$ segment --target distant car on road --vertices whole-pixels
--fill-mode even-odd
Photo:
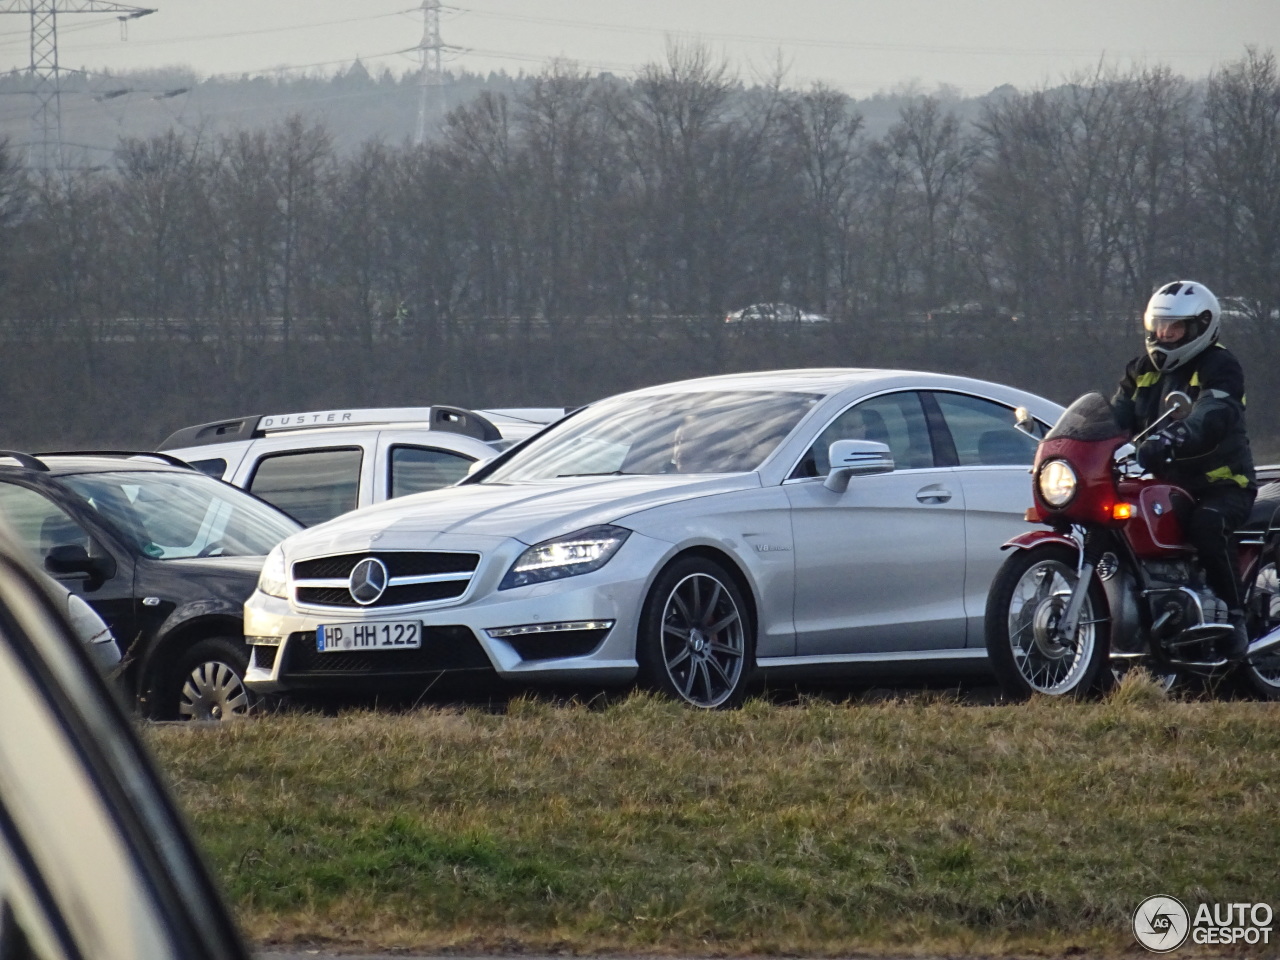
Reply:
[[[807,311],[788,303],[758,303],[730,313],[725,318],[725,323],[771,323],[794,324],[829,323],[831,318],[824,315]]]
[[[426,687],[440,674],[471,671],[523,682],[645,683],[692,706],[715,707],[739,702],[749,678],[924,666],[941,673],[987,668],[981,621],[1004,541],[1024,530],[1037,437],[1016,428],[1015,409],[1026,406],[1040,432],[1062,412],[1056,403],[1013,388],[962,377],[894,370],[819,369],[751,373],[666,384],[598,401],[489,463],[454,487],[368,507],[286,539],[267,559],[245,611],[245,634],[254,651],[245,682],[261,693]]]
[[[0,515],[39,565],[104,619],[131,662],[125,675],[126,689],[135,696],[145,715],[158,719],[227,719],[248,712],[252,701],[242,682],[249,655],[243,640],[243,603],[253,589],[265,555],[283,538],[301,529],[297,523],[267,503],[181,464],[160,462],[157,455],[28,454],[0,451]]]
[[[359,507],[410,494],[443,488],[463,479],[478,461],[487,460],[564,415],[564,408],[507,408],[479,411],[443,406],[420,408],[347,409],[236,418],[179,429],[157,448],[190,464],[201,471],[242,488],[284,510],[305,526],[312,526]]]

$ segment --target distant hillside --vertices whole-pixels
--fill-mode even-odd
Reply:
[[[210,137],[243,129],[260,129],[274,126],[296,114],[309,124],[322,124],[333,135],[336,150],[342,155],[373,138],[395,145],[415,136],[422,93],[415,73],[371,75],[359,62],[337,75],[273,77],[259,76],[200,78],[191,71],[179,69],[108,74],[91,72],[64,80],[62,119],[67,161],[77,167],[106,164],[121,137],[147,138],[174,128],[183,133]],[[448,77],[437,98],[429,101],[428,131],[436,130],[446,111],[470,101],[481,91],[512,93],[528,87],[529,75],[462,73]],[[0,134],[20,148],[30,140],[32,104],[29,79],[20,73],[0,76]],[[864,131],[870,138],[879,138],[899,119],[902,106],[925,91],[911,89],[877,95],[853,102],[865,119]],[[983,97],[966,97],[946,87],[932,93],[963,122],[977,119],[986,101],[1016,92],[1007,85]]]

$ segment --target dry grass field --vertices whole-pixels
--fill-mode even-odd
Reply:
[[[735,712],[699,713],[639,694],[599,708],[519,698],[504,713],[437,707],[402,713],[286,714],[217,727],[161,726],[145,731],[252,940],[416,949],[831,956],[867,951],[991,954],[1133,952],[1129,918],[1141,899],[1162,892],[1189,901],[1280,901],[1276,838],[1280,820],[1280,704],[1170,701],[1139,676],[1101,702],[974,706],[928,696],[870,704],[814,700],[791,706],[755,701]]]

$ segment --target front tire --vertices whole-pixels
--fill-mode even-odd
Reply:
[[[181,720],[228,721],[246,716],[254,709],[255,699],[244,683],[249,658],[243,642],[227,637],[213,637],[196,642],[179,658],[173,671],[163,700],[167,705],[167,713]]]
[[[1011,553],[999,570],[989,592],[985,615],[986,646],[993,670],[1005,698],[1021,701],[1036,693],[1052,696],[1084,697],[1096,688],[1108,658],[1110,627],[1105,591],[1097,578],[1092,576],[1081,608],[1075,642],[1069,645],[1056,636],[1056,628],[1077,582],[1077,552],[1061,544],[1047,544]]]
[[[690,557],[674,562],[660,574],[645,601],[636,646],[642,682],[672,699],[703,709],[730,708],[741,704],[754,662],[755,633],[750,611],[738,586],[722,565],[704,557]]]

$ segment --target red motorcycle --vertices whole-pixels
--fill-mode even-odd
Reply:
[[[1144,434],[1188,415],[1192,401],[1184,393],[1172,394],[1160,419],[1131,441],[1121,429],[1105,396],[1092,392],[1075,401],[1040,442],[1033,468],[1034,504],[1026,519],[1049,527],[1024,533],[1004,545],[1011,551],[991,584],[985,614],[986,643],[990,661],[1006,698],[1025,699],[1034,693],[1081,696],[1099,688],[1136,663],[1147,666],[1154,675],[1172,679],[1182,673],[1219,677],[1239,667],[1263,696],[1280,700],[1280,587],[1277,583],[1277,546],[1280,542],[1280,482],[1262,487],[1249,521],[1236,534],[1250,643],[1243,661],[1235,664],[1220,653],[1231,632],[1224,605],[1207,588],[1193,548],[1184,540],[1183,523],[1194,502],[1187,492],[1145,473],[1136,461],[1136,444]],[[1019,413],[1023,428],[1033,421]]]

